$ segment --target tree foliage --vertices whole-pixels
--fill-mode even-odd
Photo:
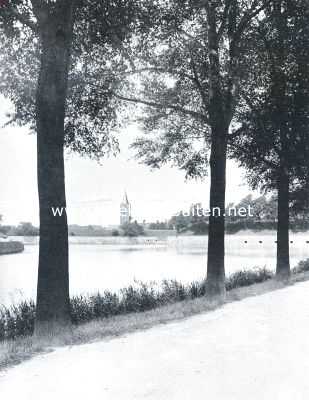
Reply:
[[[114,134],[120,126],[120,116],[123,110],[123,105],[113,94],[123,78],[123,76],[130,67],[129,55],[132,38],[138,34],[142,36],[146,29],[151,14],[147,2],[136,0],[119,0],[98,2],[89,0],[75,0],[75,16],[71,66],[69,71],[68,92],[65,123],[65,145],[71,151],[94,158],[99,159],[105,154],[118,152],[118,143]],[[14,109],[8,117],[8,123],[15,123],[22,126],[28,125],[33,132],[36,128],[35,116],[36,87],[40,65],[40,40],[31,1],[12,0],[8,6],[3,6],[0,10],[0,28],[4,34],[0,46],[0,92],[13,103]],[[53,2],[47,2],[50,8]]]
[[[230,144],[231,155],[239,161],[240,165],[246,168],[248,180],[253,189],[259,188],[263,190],[277,190],[278,176],[281,162],[285,165],[288,171],[290,182],[291,199],[295,204],[305,200],[308,187],[307,180],[309,169],[309,56],[308,48],[309,42],[309,30],[308,25],[309,9],[307,3],[301,0],[287,1],[283,15],[285,23],[283,42],[284,49],[278,47],[278,33],[274,25],[274,15],[273,10],[269,9],[257,29],[252,29],[247,45],[252,47],[247,60],[247,67],[252,77],[251,84],[242,86],[242,105],[237,114],[237,119],[240,125],[239,131],[240,135]],[[278,98],[276,90],[281,83],[279,80],[283,81],[285,90],[280,109],[278,109]],[[282,134],[284,129],[284,139]]]
[[[128,84],[133,93],[130,97],[118,92],[119,98],[132,104],[139,104],[142,108],[142,117],[137,119],[142,123],[145,135],[133,143],[138,160],[153,168],[159,168],[162,164],[169,163],[186,171],[188,177],[204,177],[207,173],[209,162],[211,115],[212,79],[210,75],[210,59],[212,55],[209,43],[209,22],[211,13],[208,6],[197,1],[169,1],[161,4],[160,12],[157,16],[157,26],[144,40],[144,46],[137,49],[139,62],[135,69],[139,77],[139,84],[133,88],[131,79]],[[213,9],[219,44],[219,81],[224,111],[221,117],[228,126],[232,120],[239,96],[239,80],[248,77],[244,60],[246,48],[243,37],[249,26],[258,24],[257,16],[267,2],[259,1],[218,1]]]

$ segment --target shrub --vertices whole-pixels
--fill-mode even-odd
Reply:
[[[206,293],[206,280],[201,280],[203,281],[196,281],[189,284],[188,289],[188,293],[190,298],[192,299],[204,296]]]
[[[299,262],[296,267],[293,268],[292,271],[293,274],[305,272],[309,271],[309,259],[307,259]]]
[[[185,300],[188,296],[188,291],[186,287],[181,283],[175,280],[164,280],[162,283],[161,301],[163,304],[172,303]]]
[[[140,282],[136,282],[134,286],[132,285],[120,291],[120,306],[122,313],[140,312],[152,309],[158,306],[158,294],[155,288],[152,284],[147,284]]]
[[[238,287],[249,286],[256,283],[260,283],[270,279],[273,277],[273,273],[265,268],[259,268],[249,271],[244,270],[238,271],[232,274],[227,278],[226,283],[226,290],[231,290]]]
[[[17,337],[32,335],[33,331],[35,318],[35,305],[33,301],[25,301],[17,305],[14,305],[9,308],[2,307],[0,310],[0,340],[9,339],[13,339]]]

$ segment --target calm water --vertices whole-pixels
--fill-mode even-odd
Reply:
[[[183,282],[188,282],[203,278],[206,270],[206,251],[207,237],[191,237],[169,238],[164,241],[157,242],[153,239],[146,239],[133,240],[118,238],[72,238],[70,245],[70,285],[72,294],[91,293],[105,289],[116,290],[138,280],[145,281],[160,281],[164,279],[176,279]],[[25,238],[25,251],[19,254],[0,256],[0,303],[7,304],[18,301],[22,298],[34,298],[36,289],[38,246],[35,240]],[[239,269],[248,269],[266,266],[271,269],[275,269],[275,234],[254,234],[242,233],[226,237],[226,269],[227,275]],[[292,268],[299,261],[309,256],[309,233],[291,234],[291,260]]]

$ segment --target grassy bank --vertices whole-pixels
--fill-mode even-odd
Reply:
[[[175,281],[165,281],[159,285],[138,283],[122,290],[118,293],[107,292],[90,296],[82,296],[71,298],[71,313],[74,326],[70,332],[63,332],[57,336],[41,338],[32,338],[33,326],[35,315],[35,305],[31,302],[26,302],[10,308],[2,308],[0,319],[0,330],[2,337],[0,344],[0,369],[28,358],[37,353],[49,350],[57,346],[78,344],[120,335],[139,329],[144,329],[158,324],[180,319],[199,313],[213,310],[224,303],[220,301],[210,301],[205,295],[205,282],[193,282],[187,286]],[[273,279],[273,274],[265,269],[257,269],[253,271],[240,271],[233,274],[226,281],[227,294],[225,302],[229,302],[281,288],[286,285]],[[290,283],[309,278],[309,259],[299,264],[293,271]]]
[[[159,284],[155,282],[149,283],[145,283],[136,281],[134,284],[122,289],[116,293],[106,291],[92,295],[84,295],[76,296],[71,299],[71,318],[74,325],[78,325],[98,319],[106,318],[133,313],[139,313],[154,309],[165,305],[206,296],[205,281],[195,282],[185,285],[175,280],[164,280]],[[0,308],[0,341],[9,340],[32,335],[34,327],[35,313],[35,305],[33,301],[24,301],[17,305],[14,305],[8,308],[4,307]],[[235,288],[263,282],[272,278],[273,274],[265,268],[251,271],[238,271],[227,278],[226,283],[227,292]]]

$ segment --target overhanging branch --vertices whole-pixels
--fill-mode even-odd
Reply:
[[[204,114],[191,110],[189,110],[183,107],[175,105],[169,104],[162,104],[137,98],[134,98],[123,96],[114,92],[113,91],[113,95],[120,100],[137,104],[140,104],[159,109],[168,109],[176,111],[186,115],[190,115],[190,116],[198,119],[203,121],[208,124],[209,123],[208,119]]]

